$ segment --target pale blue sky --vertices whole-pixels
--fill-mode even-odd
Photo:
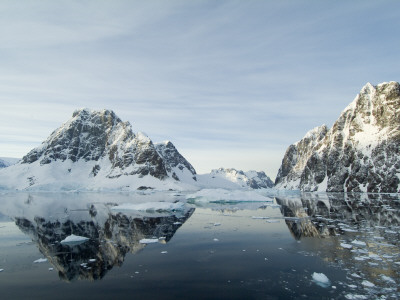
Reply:
[[[287,146],[305,136],[306,131],[324,123],[331,126],[345,106],[350,103],[365,83],[377,84],[386,81],[399,81],[400,59],[400,1],[148,1],[2,1],[0,7],[0,156],[21,157],[44,140],[56,128],[69,119],[76,108],[113,109],[122,120],[131,122],[134,131],[144,131],[154,141],[171,140],[182,154],[191,162],[199,173],[209,172],[213,168],[224,167],[263,170],[274,179]]]

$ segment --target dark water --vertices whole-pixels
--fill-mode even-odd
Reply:
[[[399,251],[400,203],[397,196],[382,195],[300,194],[271,196],[271,202],[208,202],[192,200],[187,203],[184,196],[171,193],[152,193],[147,195],[125,194],[18,194],[0,195],[0,270],[0,298],[5,299],[118,299],[364,299],[400,299],[400,255]],[[159,201],[185,203],[172,209],[116,210],[116,205],[123,203],[141,203]],[[74,245],[60,244],[70,234],[87,237],[89,241]],[[326,284],[313,280],[313,273],[324,273],[330,281]],[[141,240],[151,238],[155,243],[141,244]]]

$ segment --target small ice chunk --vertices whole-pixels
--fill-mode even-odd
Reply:
[[[348,228],[342,228],[343,231],[348,232],[358,232],[358,230],[356,230]]]
[[[318,273],[314,272],[312,275],[312,278],[315,283],[320,286],[324,288],[326,288],[330,286],[330,281],[326,275],[322,273]]]
[[[345,297],[346,299],[353,300],[359,300],[368,299],[368,297],[364,295],[354,294],[346,294]]]
[[[159,241],[159,239],[157,238],[153,239],[142,239],[138,242],[141,244],[147,244],[158,243]]]
[[[63,240],[60,243],[64,245],[71,245],[69,246],[77,245],[81,244],[89,240],[89,238],[81,236],[77,236],[77,235],[72,234],[68,236]]]
[[[32,263],[40,263],[47,262],[47,258],[41,258],[36,260]]]
[[[362,241],[360,241],[356,239],[351,242],[351,243],[358,246],[366,246],[366,243]]]
[[[50,271],[53,271],[55,269],[51,267],[47,269]]]
[[[357,274],[356,273],[352,273],[351,276],[356,278],[360,278],[362,277]]]
[[[376,285],[371,282],[367,280],[363,280],[362,283],[363,286],[368,287],[373,287]]]
[[[96,259],[89,259],[89,262],[96,262]]]
[[[181,222],[174,222],[173,225],[181,225],[183,223]]]
[[[359,261],[363,261],[369,259],[369,257],[364,256],[360,256],[358,257],[354,257],[355,260]]]
[[[221,223],[214,223],[214,226],[221,226]]]
[[[347,286],[353,289],[356,289],[358,287],[356,285],[350,284]]]
[[[220,239],[214,238],[213,241],[218,242],[219,240]]]
[[[352,249],[353,246],[349,244],[343,243],[341,243],[340,246],[346,249]]]
[[[278,223],[281,221],[276,219],[274,220],[266,220],[267,223]]]
[[[369,256],[371,258],[378,261],[382,261],[382,257],[381,259],[380,256],[376,254],[370,253]]]
[[[0,272],[3,272],[4,270],[5,269],[0,269]]]
[[[136,204],[128,203],[120,204],[117,206],[110,207],[113,212],[136,211],[142,211],[150,213],[163,212],[168,212],[179,211],[184,210],[184,203],[180,202],[175,203],[163,202],[148,202],[144,203]]]
[[[252,216],[252,219],[269,219],[269,217],[256,216]]]
[[[169,252],[165,251],[162,251],[161,254],[167,254]]]
[[[381,275],[381,278],[386,281],[390,283],[391,283],[395,284],[396,282],[390,277],[383,275]]]

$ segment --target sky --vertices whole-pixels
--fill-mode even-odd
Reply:
[[[259,0],[233,1],[151,1],[56,1],[13,1],[1,0],[0,6],[0,157],[21,157],[45,140],[52,132],[71,117],[74,110],[85,107],[96,110],[111,109],[123,120],[131,123],[134,132],[144,132],[155,142],[170,140],[200,174],[220,167],[264,171],[274,180],[287,147],[300,139],[312,128],[325,124],[330,127],[366,83],[378,84],[389,81],[400,81],[400,1],[301,1],[263,1]]]

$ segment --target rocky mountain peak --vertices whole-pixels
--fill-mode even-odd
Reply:
[[[196,172],[192,165],[181,155],[173,144],[169,141],[165,141],[163,142],[155,144],[155,147],[160,156],[165,160],[167,172],[174,178],[177,180],[181,180],[185,177],[189,177],[194,180],[197,180],[196,176]]]
[[[67,189],[76,188],[93,188],[92,185],[97,187],[112,186],[111,179],[121,188],[133,189],[141,186],[138,179],[148,175],[155,178],[148,178],[142,184],[154,184],[158,186],[169,185],[156,181],[171,178],[178,182],[187,177],[186,182],[190,184],[196,180],[194,169],[178,151],[171,142],[161,144],[156,147],[147,135],[140,132],[135,135],[129,122],[123,122],[112,110],[92,110],[84,108],[73,112],[72,117],[57,129],[38,147],[30,151],[21,161],[21,168],[26,181],[21,181],[21,188],[33,188],[46,182],[46,185],[63,186]],[[11,171],[16,177],[20,171],[17,167],[18,171]]]
[[[119,141],[125,141],[134,137],[130,124],[127,122],[122,122],[113,111],[109,110],[94,111],[87,109],[81,109],[75,111],[70,119],[56,130],[44,141],[40,147],[34,149],[22,158],[22,163],[31,163],[40,160],[40,164],[47,164],[56,160],[64,161],[68,159],[75,162],[81,159],[88,161],[93,160],[97,161],[100,157],[104,156],[107,147]]]
[[[400,174],[400,85],[396,82],[388,82],[374,86],[368,83],[362,89],[353,102],[348,105],[331,128],[320,141],[313,145],[309,145],[303,153],[298,153],[298,143],[289,147],[283,160],[276,182],[281,187],[299,189],[310,191],[349,192],[399,192]],[[294,172],[298,176],[290,176]]]

